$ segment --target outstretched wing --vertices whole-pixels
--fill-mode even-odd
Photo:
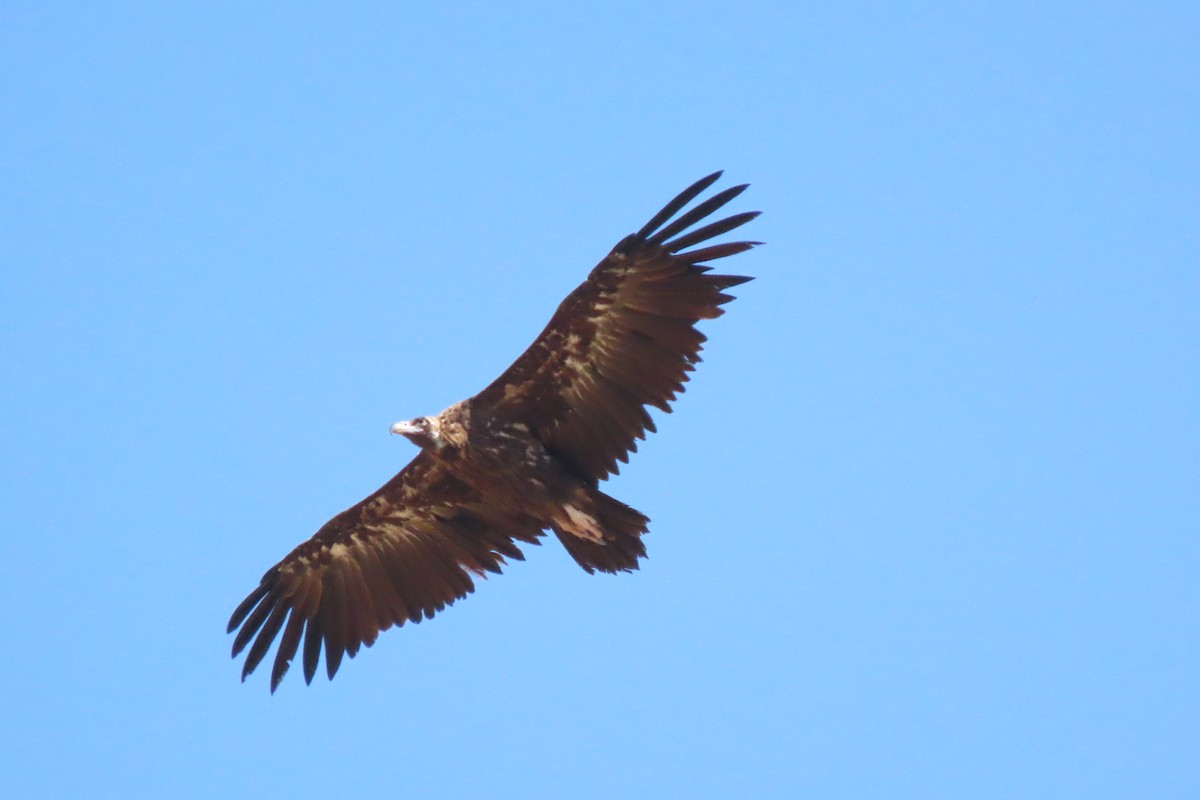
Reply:
[[[650,404],[667,412],[694,367],[706,338],[695,326],[698,321],[722,315],[721,305],[734,298],[722,291],[752,278],[711,274],[704,262],[743,253],[759,242],[739,241],[686,250],[747,223],[759,212],[740,213],[689,231],[695,225],[739,195],[747,185],[736,186],[716,194],[672,221],[674,216],[722,175],[719,171],[695,183],[670,202],[638,232],[623,239],[562,303],[543,332],[504,374],[478,395],[475,402],[491,409],[491,413],[528,424],[544,443],[579,475],[598,481],[615,472],[654,425],[645,407]]]
[[[250,643],[242,673],[243,680],[254,671],[282,631],[272,670],[271,692],[278,686],[303,640],[303,669],[306,682],[312,681],[323,648],[327,674],[332,679],[346,653],[352,658],[362,645],[371,646],[383,629],[427,618],[474,590],[471,574],[499,573],[505,558],[524,559],[514,540],[537,543],[542,527],[535,519],[489,506],[423,451],[403,470],[371,496],[330,520],[314,535],[266,573],[258,587],[234,610],[227,631],[238,630],[232,649],[234,658]]]

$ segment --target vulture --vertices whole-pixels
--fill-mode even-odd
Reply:
[[[229,619],[233,658],[246,651],[242,681],[257,668],[277,639],[269,686],[273,694],[299,652],[305,681],[311,684],[323,650],[326,674],[332,679],[345,656],[353,657],[391,626],[419,622],[474,591],[474,578],[500,572],[507,559],[523,560],[518,543],[536,544],[549,529],[587,573],[634,571],[645,554],[649,517],[601,491],[599,486],[655,427],[647,405],[667,413],[698,361],[705,337],[695,325],[723,314],[721,306],[734,298],[725,291],[752,278],[714,273],[706,263],[745,252],[760,242],[711,242],[755,218],[759,212],[743,212],[696,227],[744,191],[746,184],[725,189],[680,213],[722,176],[718,171],[685,189],[635,233],[623,238],[564,300],[531,346],[497,379],[479,393],[438,413],[393,424],[390,429],[421,448],[414,459],[375,493],[329,520],[318,532],[269,569]]]

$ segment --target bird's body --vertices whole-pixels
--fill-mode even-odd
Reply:
[[[684,234],[689,227],[738,195],[745,186],[724,190],[668,224],[668,220],[720,176],[718,172],[686,189],[637,233],[623,239],[562,304],[538,338],[514,364],[482,392],[435,415],[397,423],[391,429],[421,447],[421,454],[377,492],[334,518],[265,574],[258,588],[234,611],[228,630],[239,630],[232,649],[235,656],[250,643],[242,678],[254,670],[282,630],[270,683],[274,691],[303,642],[304,675],[311,682],[323,648],[330,679],[346,653],[353,656],[391,625],[427,618],[475,588],[471,576],[500,571],[505,558],[523,558],[515,542],[536,543],[549,528],[585,571],[633,571],[644,556],[648,518],[597,488],[655,427],[644,407],[650,404],[667,411],[697,361],[704,337],[694,326],[698,320],[721,315],[720,305],[733,298],[722,291],[750,278],[712,274],[702,262],[741,253],[757,243],[735,242],[682,250],[744,224],[757,213],[740,214]]]
[[[392,431],[406,435],[479,496],[492,498],[498,508],[537,520],[540,529],[551,528],[584,569],[613,572],[636,569],[637,559],[646,553],[639,539],[649,519],[599,491],[596,480],[575,473],[544,445],[527,425],[476,407],[473,399],[455,404],[433,418],[421,418],[427,427],[422,430],[416,422],[395,424]],[[602,559],[587,558],[588,544],[609,548]],[[411,426],[416,430],[407,434],[405,426]]]

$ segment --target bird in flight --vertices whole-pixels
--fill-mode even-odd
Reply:
[[[392,625],[422,621],[473,591],[473,577],[500,572],[506,558],[523,560],[517,541],[536,545],[549,528],[584,571],[613,573],[637,570],[649,518],[597,488],[655,427],[646,405],[667,412],[699,359],[705,337],[695,323],[722,315],[721,306],[734,298],[724,291],[752,278],[712,273],[708,262],[742,253],[759,242],[709,242],[751,221],[759,212],[743,212],[694,228],[745,190],[746,184],[725,189],[675,217],[722,176],[717,171],[683,190],[637,232],[622,239],[563,302],[531,346],[495,381],[478,394],[439,413],[396,423],[390,429],[420,447],[419,455],[375,493],[336,516],[273,567],[231,615],[227,631],[237,633],[231,651],[235,658],[249,645],[242,671],[242,681],[260,664],[278,637],[269,686],[273,694],[302,645],[303,678],[311,684],[323,649],[326,673],[332,680],[346,654],[353,657]]]

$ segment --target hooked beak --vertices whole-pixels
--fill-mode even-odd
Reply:
[[[406,436],[419,433],[420,429],[412,421],[401,421],[393,424],[390,428],[391,435],[404,435]]]

